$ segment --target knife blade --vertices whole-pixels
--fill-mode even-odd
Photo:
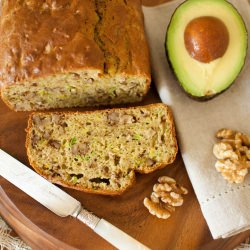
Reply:
[[[77,219],[85,224],[95,231],[99,235],[118,249],[124,250],[131,249],[135,250],[140,249],[150,249],[104,219],[98,217],[82,207],[81,203],[56,186],[5,152],[0,149],[0,175],[10,182],[57,215],[62,217],[71,216]]]

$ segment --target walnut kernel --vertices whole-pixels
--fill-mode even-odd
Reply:
[[[216,138],[221,139],[233,139],[234,137],[236,132],[234,130],[226,129],[222,128],[224,129],[220,129],[216,134]]]
[[[216,137],[221,140],[215,144],[213,148],[213,152],[215,156],[218,160],[215,165],[216,170],[221,173],[225,180],[231,183],[242,183],[245,177],[248,173],[248,168],[250,168],[250,137],[240,132],[233,130],[225,129],[221,129],[216,133]]]
[[[171,214],[170,213],[170,212],[163,207],[161,206],[159,206],[159,204],[154,202],[151,200],[147,198],[145,198],[143,202],[145,206],[149,211],[152,215],[154,215],[159,218],[165,219],[169,218]]]
[[[149,212],[154,215],[160,218],[166,219],[170,217],[170,212],[174,212],[175,211],[175,207],[181,206],[182,205],[184,200],[183,199],[182,195],[188,193],[187,189],[178,185],[174,179],[167,176],[163,176],[158,179],[158,183],[156,183],[153,187],[153,191],[150,197],[150,200],[149,198],[145,198],[144,200],[144,204],[146,208],[148,208]]]

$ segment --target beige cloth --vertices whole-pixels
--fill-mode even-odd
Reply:
[[[166,30],[171,16],[176,7],[183,1],[178,0],[155,7],[144,7],[145,23],[151,51],[153,76],[159,94],[162,101],[172,107],[174,113],[181,153],[191,181],[200,204],[204,216],[214,238],[227,237],[235,234],[250,228],[250,173],[242,185],[235,184],[231,185],[226,182],[214,167],[215,159],[212,152],[212,148],[215,141],[214,136],[217,130],[224,127],[239,130],[250,135],[250,70],[249,49],[245,66],[239,77],[233,86],[224,93],[210,101],[201,103],[191,99],[182,91],[170,70],[166,59],[164,45]],[[231,0],[242,15],[246,23],[250,34],[250,7],[247,0]]]

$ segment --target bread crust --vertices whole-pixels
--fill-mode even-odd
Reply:
[[[45,114],[50,115],[48,114],[59,115],[68,114],[72,115],[85,114],[93,114],[98,113],[120,111],[124,110],[128,110],[128,108],[117,108],[101,110],[88,111],[78,112],[80,111],[73,112],[75,111],[57,112],[34,112],[29,115],[28,124],[26,131],[27,133],[25,145],[27,152],[28,159],[30,164],[34,170],[47,179],[52,182],[69,188],[74,189],[85,192],[106,195],[121,195],[125,191],[130,188],[134,185],[136,181],[135,174],[137,172],[143,174],[147,174],[155,171],[159,169],[163,168],[167,165],[173,163],[175,159],[178,152],[178,146],[177,142],[173,116],[171,109],[166,105],[162,103],[155,103],[144,106],[131,107],[130,110],[133,109],[148,108],[161,105],[162,107],[166,109],[171,126],[171,130],[175,151],[175,153],[172,158],[161,164],[156,164],[148,170],[134,170],[133,179],[132,177],[131,181],[128,186],[123,189],[116,191],[95,190],[93,189],[83,188],[74,185],[70,185],[63,181],[56,178],[52,178],[51,176],[44,174],[32,159],[29,147],[31,141],[30,134],[32,126],[32,119],[34,115]]]
[[[13,104],[12,106],[8,99],[4,97],[3,92],[3,90],[6,86],[7,88],[7,85],[3,85],[2,88],[0,87],[0,96],[2,100],[10,110],[17,112],[17,110],[15,110]],[[1,82],[0,81],[0,86],[1,86]]]
[[[147,80],[147,84],[146,89],[148,89],[151,81],[149,59],[149,51],[145,36],[140,0],[114,1],[76,0],[39,1],[35,0],[23,1],[10,0],[2,2],[2,13],[0,21],[0,34],[1,38],[0,55],[0,87],[15,84],[19,84],[27,80],[34,80],[38,78],[56,74],[62,74],[76,70],[89,69],[96,69],[99,73],[100,77],[104,74],[113,74],[139,76],[144,76]]]

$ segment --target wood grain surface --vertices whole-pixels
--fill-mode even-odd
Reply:
[[[249,231],[227,239],[213,240],[202,214],[188,177],[180,154],[178,154],[176,161],[165,168],[148,175],[143,175],[137,174],[137,181],[136,185],[121,196],[116,197],[112,197],[89,194],[74,190],[62,188],[68,193],[81,202],[85,208],[104,218],[130,235],[149,247],[154,250],[175,249],[219,249],[232,249],[250,235]],[[82,223],[72,218],[60,218],[48,210],[8,182],[0,176],[0,214],[15,230],[20,237],[34,249],[84,249],[88,250],[97,249],[115,249],[110,245],[98,236]],[[142,202],[145,196],[149,196],[152,191],[152,186],[156,182],[158,177],[163,175],[167,175],[175,178],[178,182],[189,190],[189,194],[185,198],[184,205],[176,210],[176,212],[167,220],[161,220],[151,216],[144,207]],[[4,150],[20,161],[28,165],[28,162],[24,145],[25,139],[25,130],[27,123],[28,112],[16,113],[10,110],[0,100],[0,148]],[[161,102],[153,86],[145,99],[140,105],[150,103]],[[162,0],[144,0],[145,5],[151,5],[163,2]]]

